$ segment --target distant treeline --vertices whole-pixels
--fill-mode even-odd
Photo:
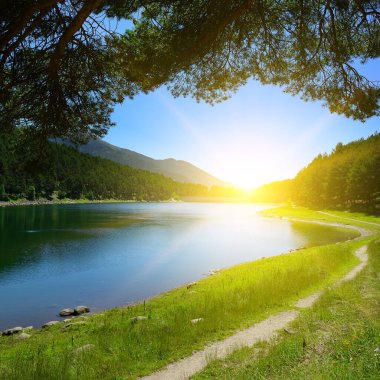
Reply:
[[[289,179],[288,180],[278,181],[266,184],[254,190],[251,196],[251,200],[254,202],[280,203],[290,201],[293,187],[293,180]]]
[[[301,170],[293,180],[289,180],[271,183],[256,190],[252,197],[263,200],[281,202],[290,201],[300,205],[317,208],[329,208],[368,212],[378,214],[380,213],[380,134],[378,133],[366,139],[361,139],[345,145],[339,143],[331,154],[320,154],[305,168]]]
[[[4,201],[21,198],[32,200],[39,198],[51,199],[54,193],[60,199],[66,198],[77,199],[81,198],[94,199],[128,199],[153,201],[158,200],[165,200],[182,196],[206,196],[210,192],[206,186],[188,183],[180,183],[159,174],[133,168],[100,158],[81,153],[72,148],[50,142],[43,142],[31,140],[23,131],[17,131],[10,135],[0,136],[0,200]]]

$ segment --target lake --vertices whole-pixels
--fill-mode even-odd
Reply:
[[[95,311],[116,306],[130,304],[183,284],[202,278],[211,270],[282,253],[303,246],[310,246],[345,240],[352,237],[352,231],[317,225],[261,217],[258,212],[270,206],[251,204],[204,203],[117,203],[113,204],[92,204],[25,206],[0,208],[0,329],[21,325],[38,327],[49,320],[60,319],[57,315],[62,308],[86,305]]]

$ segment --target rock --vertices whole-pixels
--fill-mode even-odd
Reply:
[[[78,348],[73,351],[74,354],[79,354],[90,351],[92,349],[95,347],[93,344],[87,344]]]
[[[42,328],[46,328],[54,325],[60,323],[59,321],[50,321],[46,323],[42,326]]]
[[[35,327],[31,326],[26,326],[28,327],[23,328],[23,331],[26,331],[31,330]]]
[[[87,323],[83,321],[77,321],[79,322],[75,322],[64,325],[61,329],[61,330],[65,330],[71,327],[71,326],[80,325],[84,325]]]
[[[135,322],[143,320],[147,320],[149,318],[145,316],[136,316],[132,318],[129,319],[133,322]]]
[[[192,324],[196,324],[200,322],[201,321],[203,321],[203,318],[195,318],[197,319],[192,319],[191,322]]]
[[[64,308],[66,309],[62,309],[59,313],[59,315],[63,317],[65,316],[69,316],[74,314],[74,309],[70,308]]]
[[[69,322],[74,318],[67,318],[62,321],[64,322]]]
[[[189,289],[194,286],[197,285],[197,282],[191,282],[193,283],[189,283],[187,286],[187,289]]]
[[[23,332],[17,336],[16,339],[18,339],[22,340],[27,339],[31,337],[31,335]]]
[[[284,327],[284,332],[286,332],[288,334],[295,334],[296,332],[292,330],[285,328]]]
[[[3,335],[9,336],[22,331],[24,329],[21,327],[16,327],[8,329],[7,329],[3,331]]]
[[[86,306],[78,306],[74,308],[74,315],[79,315],[90,312],[90,309]]]

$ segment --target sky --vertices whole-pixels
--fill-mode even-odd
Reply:
[[[112,119],[116,124],[103,139],[112,144],[138,152],[156,159],[173,158],[190,162],[222,180],[244,188],[253,188],[269,182],[293,177],[319,153],[330,152],[338,142],[346,143],[360,138],[364,138],[380,130],[380,117],[372,118],[364,123],[333,114],[319,102],[307,102],[282,92],[281,88],[273,86],[264,86],[255,81],[250,81],[228,100],[214,106],[203,103],[197,103],[193,98],[175,98],[163,87],[149,94],[142,94],[115,107]],[[380,59],[365,66],[365,72],[370,79],[379,79]]]

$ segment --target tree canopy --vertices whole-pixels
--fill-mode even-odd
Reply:
[[[380,210],[380,134],[376,133],[368,138],[352,142],[346,145],[339,143],[331,154],[318,155],[308,166],[300,171],[293,181],[293,193],[291,197],[296,203],[310,207],[322,208],[347,209],[354,211],[362,211],[379,214]]]
[[[104,135],[112,124],[110,117],[115,104],[142,91],[148,92],[165,83],[175,96],[190,95],[210,103],[221,101],[227,98],[250,78],[257,80],[264,84],[280,85],[287,92],[301,95],[304,100],[323,100],[331,111],[363,121],[380,113],[380,88],[378,82],[371,81],[360,73],[360,64],[380,56],[380,3],[375,0],[219,0],[139,0],[0,0],[0,118],[2,130],[10,130],[18,126],[27,126],[32,133],[44,137],[68,137],[76,142]],[[127,30],[121,34],[115,29],[115,20],[127,20]]]
[[[262,202],[293,202],[298,205],[319,209],[337,209],[363,212],[380,215],[380,133],[376,133],[366,139],[362,139],[345,144],[338,143],[333,151],[329,154],[320,154],[309,164],[299,172],[294,179],[274,182],[264,185],[254,191],[252,195],[252,200]]]

